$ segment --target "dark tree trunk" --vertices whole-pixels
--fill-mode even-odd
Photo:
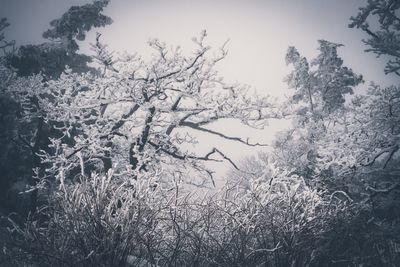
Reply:
[[[151,126],[152,121],[156,110],[154,106],[148,109],[149,112],[146,119],[144,128],[141,134],[138,138],[134,144],[133,142],[130,146],[129,153],[129,161],[131,166],[133,170],[137,169],[142,170],[146,168],[143,164],[143,166],[138,166],[138,161],[139,163],[138,157],[135,153],[136,146],[137,148],[138,153],[142,153],[149,138],[149,137]]]

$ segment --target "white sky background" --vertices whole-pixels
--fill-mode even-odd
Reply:
[[[365,0],[246,0],[185,0],[112,0],[104,12],[114,20],[113,24],[104,28],[92,30],[81,47],[83,52],[89,52],[89,43],[94,43],[95,31],[102,32],[102,41],[108,44],[111,50],[119,51],[136,52],[146,58],[150,53],[147,42],[150,38],[156,38],[174,46],[179,45],[187,52],[194,47],[191,40],[192,36],[198,36],[201,30],[206,29],[208,34],[207,43],[216,48],[221,45],[229,38],[228,49],[228,57],[220,63],[218,69],[227,82],[237,82],[250,85],[260,94],[268,94],[282,98],[288,91],[283,79],[291,70],[285,64],[285,55],[288,45],[295,46],[302,55],[312,58],[317,54],[318,38],[344,44],[338,53],[343,57],[345,65],[351,67],[354,71],[363,75],[366,82],[374,81],[382,85],[400,84],[397,77],[383,75],[384,60],[376,58],[374,54],[364,52],[365,47],[361,40],[367,37],[360,30],[348,28],[349,18],[357,14],[358,7],[365,6]],[[0,0],[0,17],[7,17],[11,25],[6,32],[6,38],[16,40],[18,45],[43,42],[41,35],[48,27],[51,20],[59,17],[71,6],[92,2],[87,0]],[[245,136],[250,136],[255,142],[270,143],[275,133],[288,123],[274,121],[263,131],[253,131],[239,124],[226,121],[213,126],[227,134]],[[248,148],[243,145],[230,142],[223,142],[219,139],[200,135],[201,146],[195,149],[201,153],[216,145],[223,148],[227,154],[237,161],[256,152],[255,148]],[[222,174],[227,168],[227,164],[217,166],[218,173]]]

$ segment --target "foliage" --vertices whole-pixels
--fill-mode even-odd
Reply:
[[[40,73],[50,79],[56,79],[64,71],[66,64],[75,72],[81,73],[89,71],[96,71],[87,65],[91,61],[91,57],[86,55],[77,53],[79,49],[77,40],[81,41],[85,40],[86,33],[94,27],[103,27],[112,23],[112,19],[101,13],[108,4],[109,0],[99,0],[92,3],[81,6],[73,6],[59,18],[50,22],[51,28],[43,33],[43,37],[51,41],[36,45],[26,45],[19,47],[19,49],[13,53],[8,55],[8,65],[17,69],[19,75],[23,76],[27,76]]]
[[[297,103],[302,102],[308,104],[308,112],[312,115],[314,119],[319,119],[327,116],[341,108],[345,101],[345,94],[353,94],[353,87],[357,86],[362,80],[362,76],[355,74],[352,70],[347,67],[343,66],[343,60],[337,55],[337,48],[343,45],[333,43],[323,40],[319,40],[319,55],[309,63],[306,58],[302,57],[294,47],[289,47],[286,57],[286,63],[293,65],[294,69],[286,78],[289,88],[295,89],[296,91],[292,98],[292,103]],[[300,108],[297,113],[304,113],[307,109]]]
[[[11,67],[16,68],[19,76],[27,76],[40,73],[49,79],[57,78],[64,70],[66,65],[70,66],[75,72],[85,72],[90,70],[94,71],[95,70],[87,66],[87,63],[92,61],[90,57],[82,54],[70,53],[61,44],[55,43],[44,43],[37,45],[25,45],[20,47],[14,55],[9,56],[8,63]]]
[[[317,161],[320,155],[318,140],[325,138],[329,139],[328,132],[329,128],[335,129],[345,113],[345,96],[353,93],[353,88],[362,82],[362,76],[356,74],[350,69],[343,65],[343,60],[337,55],[337,49],[341,45],[319,40],[319,55],[309,63],[294,47],[289,47],[286,57],[287,64],[293,65],[294,69],[286,78],[289,88],[296,90],[286,104],[286,116],[293,119],[293,127],[278,134],[274,146],[274,157],[284,169],[306,178],[307,182],[314,183],[314,186],[320,187],[319,183],[328,173],[329,166],[324,166],[318,170]]]
[[[392,73],[400,76],[400,20],[398,11],[400,7],[399,1],[395,0],[368,0],[368,4],[364,7],[361,7],[357,16],[351,17],[351,22],[348,27],[355,28],[353,27],[359,28],[368,34],[370,38],[362,41],[369,47],[366,51],[375,53],[379,56],[383,55],[387,55],[393,58],[388,61],[385,70],[385,74]],[[377,19],[379,29],[375,28]],[[372,21],[372,27],[370,24]]]
[[[90,31],[94,27],[103,27],[112,23],[112,19],[109,17],[101,13],[108,4],[110,0],[97,0],[92,3],[81,6],[72,6],[67,12],[63,14],[61,18],[51,21],[50,24],[52,27],[43,33],[43,37],[53,40],[61,40],[61,41],[68,52],[73,52],[77,51],[79,47],[75,40],[81,41],[85,40],[86,32]]]
[[[7,41],[4,34],[3,30],[10,26],[10,24],[8,23],[6,18],[1,18],[0,21],[0,50],[2,51],[2,55],[6,55],[10,53],[13,53],[15,48],[15,42],[13,41]],[[11,52],[10,50],[11,47]]]

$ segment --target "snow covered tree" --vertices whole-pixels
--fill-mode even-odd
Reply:
[[[318,165],[322,168],[329,165],[334,166],[336,171],[334,176],[340,179],[347,178],[344,182],[349,186],[353,186],[352,190],[366,193],[368,192],[374,194],[379,191],[394,190],[398,185],[397,178],[399,174],[398,161],[399,140],[400,92],[399,87],[393,86],[386,88],[382,88],[373,83],[366,94],[355,97],[349,105],[348,110],[338,122],[335,126],[328,129],[327,134],[318,140],[319,154]]]
[[[61,18],[51,21],[50,24],[52,27],[43,33],[43,37],[52,40],[57,40],[61,42],[68,52],[76,52],[79,48],[77,40],[81,41],[85,40],[86,34],[89,31],[94,27],[103,27],[112,23],[112,19],[109,17],[101,13],[105,7],[109,4],[109,0],[97,0],[92,3],[81,6],[72,6],[67,12],[63,14]]]
[[[378,57],[382,55],[386,55],[392,57],[387,63],[385,70],[385,74],[392,73],[400,76],[400,18],[399,16],[400,2],[396,0],[368,0],[366,7],[361,7],[359,12],[356,16],[352,17],[349,27],[354,28],[358,28],[367,33],[370,38],[362,41],[369,47],[366,51],[375,53]],[[376,20],[378,21],[378,25],[374,25]]]
[[[309,63],[307,59],[301,56],[295,47],[289,47],[286,57],[286,62],[294,67],[293,71],[287,76],[286,80],[290,88],[295,90],[293,95],[286,104],[287,107],[285,113],[289,115],[293,120],[293,128],[278,134],[276,139],[274,152],[276,158],[281,164],[284,169],[292,170],[295,174],[308,178],[312,178],[316,173],[316,164],[318,156],[318,147],[316,142],[326,134],[328,127],[332,127],[335,123],[341,119],[342,115],[345,111],[345,96],[353,93],[353,88],[362,82],[362,76],[356,74],[349,68],[343,65],[343,60],[338,56],[337,49],[342,45],[329,42],[324,40],[319,40],[319,55]]]
[[[79,74],[67,69],[59,79],[43,82],[40,75],[17,79],[8,89],[21,104],[26,120],[41,118],[61,134],[50,137],[50,150],[40,152],[43,164],[48,164],[46,174],[61,180],[97,172],[107,173],[111,168],[119,175],[136,179],[142,174],[161,177],[166,181],[172,179],[183,180],[194,175],[212,178],[212,172],[202,162],[226,160],[236,166],[225,153],[216,147],[202,156],[188,150],[188,146],[197,143],[194,132],[200,132],[216,136],[228,141],[238,142],[251,146],[259,146],[247,139],[229,135],[206,126],[223,119],[235,119],[250,127],[261,128],[265,126],[268,118],[279,116],[277,109],[266,97],[248,96],[246,86],[225,83],[215,69],[215,65],[227,55],[224,46],[213,56],[209,55],[211,48],[203,43],[206,36],[205,30],[198,39],[193,38],[197,48],[191,56],[184,56],[180,48],[167,50],[165,45],[157,40],[150,41],[150,45],[156,52],[150,62],[144,62],[140,57],[128,55],[115,58],[99,40],[93,46],[95,57],[103,72],[99,75],[89,73]]]
[[[8,57],[8,64],[17,69],[19,75],[26,76],[40,73],[50,79],[58,77],[63,71],[67,64],[74,72],[81,72],[94,71],[94,69],[89,67],[87,63],[91,62],[91,57],[78,53],[79,47],[77,41],[85,41],[86,33],[93,28],[103,27],[112,23],[112,19],[102,13],[103,9],[108,5],[109,0],[97,0],[92,3],[80,6],[73,6],[59,18],[50,22],[51,28],[43,33],[43,37],[50,41],[36,45],[26,45],[19,47],[17,51]]]
[[[362,81],[362,76],[355,74],[352,70],[347,67],[343,66],[343,60],[338,56],[337,51],[341,44],[332,43],[324,40],[319,40],[319,54],[310,64],[305,57],[302,57],[295,47],[289,47],[286,57],[287,64],[293,65],[294,69],[286,78],[289,87],[296,91],[292,98],[292,103],[303,103],[307,105],[298,109],[297,113],[308,113],[316,120],[324,118],[342,107],[345,101],[345,94],[353,94],[353,88]]]

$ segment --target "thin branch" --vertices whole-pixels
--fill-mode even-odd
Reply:
[[[231,164],[235,169],[240,170],[237,166],[232,160],[219,150],[217,148],[213,148],[212,152],[211,152],[206,155],[210,155],[209,156],[216,152],[217,153],[221,155],[224,159],[231,163]]]
[[[396,144],[390,152],[387,158],[386,159],[384,164],[382,168],[385,169],[387,166],[389,162],[392,158],[395,152],[398,151],[399,147],[398,145],[397,146]]]
[[[183,69],[179,69],[168,73],[156,78],[157,79],[151,78],[152,79],[146,78],[137,78],[136,80],[148,82],[153,82],[157,80],[161,80],[172,76],[177,74],[183,71],[186,71],[193,67],[199,59],[200,58],[203,56],[208,49],[203,49],[195,58],[190,65]],[[129,78],[132,79],[134,78]]]
[[[182,95],[180,95],[176,100],[172,106],[171,109],[172,111],[176,111],[179,104],[182,98]]]
[[[167,128],[166,133],[168,135],[170,135],[173,130],[179,125],[180,125],[185,122],[188,118],[194,115],[197,115],[202,112],[206,110],[204,109],[198,109],[200,110],[196,110],[192,113],[190,113],[181,118],[178,122],[174,123],[173,123]]]
[[[390,153],[393,149],[394,148],[386,148],[388,149],[384,149],[380,151],[373,156],[371,160],[370,160],[365,163],[360,163],[361,166],[365,166],[364,167],[373,165],[374,163],[377,159],[378,158],[382,155],[386,153]],[[386,166],[386,163],[385,164]]]
[[[247,140],[243,140],[243,139],[238,137],[234,137],[228,136],[219,132],[209,129],[201,127],[196,123],[183,121],[178,125],[183,126],[184,126],[200,131],[206,132],[211,134],[216,135],[225,139],[239,142],[248,146],[268,146],[268,144],[253,143],[249,143],[249,141]]]
[[[367,190],[371,190],[373,193],[369,196],[372,197],[373,197],[380,193],[386,194],[384,193],[389,193],[399,187],[400,185],[399,183],[395,183],[393,184],[387,188],[381,189],[375,188],[369,185],[367,185]]]
[[[232,159],[231,159],[218,149],[214,148],[204,156],[183,155],[181,155],[176,153],[176,151],[173,152],[168,150],[164,148],[160,145],[155,143],[152,141],[148,141],[149,144],[155,148],[177,159],[183,160],[188,159],[192,159],[204,161],[208,161],[221,162],[221,160],[219,160],[211,158],[211,156],[217,153],[218,154],[225,160],[229,162],[235,169],[240,170],[236,164],[234,163]]]
[[[22,142],[24,144],[32,150],[33,150],[33,146],[24,138],[23,137],[21,134],[18,134],[18,137]]]
[[[274,252],[279,249],[283,247],[280,246],[280,242],[278,242],[276,246],[274,248],[270,249],[258,249],[251,252],[244,258],[246,258],[250,257],[252,254],[260,252]]]
[[[83,146],[79,148],[74,151],[67,156],[66,155],[66,159],[69,159],[76,154],[81,151],[84,147]]]

